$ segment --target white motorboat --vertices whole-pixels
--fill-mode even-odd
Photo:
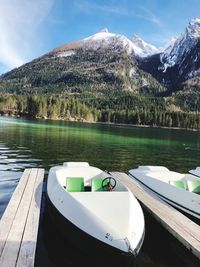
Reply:
[[[52,219],[56,222],[64,237],[65,237],[78,247],[82,249],[86,249],[91,255],[95,253],[110,257],[117,255],[130,256],[136,256],[140,250],[144,237],[144,219],[143,212],[138,202],[130,190],[117,180],[112,177],[107,173],[95,167],[90,166],[87,162],[67,162],[60,166],[52,167],[49,172],[47,184],[47,188],[48,210]]]
[[[184,174],[172,171],[171,171],[165,167],[159,166],[140,166],[137,168],[129,171],[129,175],[135,179],[144,189],[149,189],[158,196],[170,204],[198,222],[200,218],[200,178],[191,174]]]

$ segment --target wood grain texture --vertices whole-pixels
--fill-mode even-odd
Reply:
[[[6,233],[0,237],[1,245],[0,266],[3,267],[30,266],[28,267],[34,266],[34,261],[37,238],[38,229],[40,212],[40,208],[42,192],[42,186],[44,175],[44,169],[33,169],[25,170],[15,191],[12,197],[0,222],[0,233],[5,231]]]
[[[20,204],[24,191],[28,181],[29,176],[31,171],[30,169],[26,169],[23,174],[14,192],[0,221],[0,257],[1,255],[3,250],[9,233],[13,223],[13,221],[16,215],[16,213]]]
[[[26,226],[23,237],[19,255],[16,267],[18,267],[25,266],[30,267],[34,266],[34,262],[36,246],[37,236],[39,224],[40,211],[41,201],[42,189],[44,173],[44,170],[40,169],[37,174],[35,185],[33,192],[31,203],[28,215]]]
[[[200,226],[195,223],[178,211],[155,195],[151,190],[145,189],[145,190],[133,179],[124,173],[118,172],[111,172],[111,175],[122,182],[126,186],[130,189],[135,196],[144,206],[152,215],[158,221],[177,239],[197,257],[200,259]]]

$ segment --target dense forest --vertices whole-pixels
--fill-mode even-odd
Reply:
[[[89,94],[81,95],[64,95],[60,94],[56,95],[4,95],[0,96],[0,115],[21,116],[36,118],[53,119],[81,121],[115,123],[124,123],[136,125],[162,126],[171,127],[178,127],[196,129],[200,129],[200,114],[198,109],[192,112],[187,110],[187,106],[191,103],[184,103],[184,99],[177,99],[178,103],[182,101],[183,109],[178,110],[174,104],[177,101],[170,98],[144,96],[128,93],[124,93],[120,95],[111,96],[107,95],[95,97]]]

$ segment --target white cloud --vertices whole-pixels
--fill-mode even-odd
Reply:
[[[160,27],[162,27],[163,26],[159,18],[150,10],[142,6],[139,6],[140,10],[141,8],[142,13],[139,13],[138,16],[139,17],[149,21],[155,24]]]
[[[26,62],[31,56],[32,52],[37,46],[37,42],[39,42],[39,27],[48,14],[53,4],[53,0],[1,0],[0,3],[0,64],[9,69],[19,66]]]
[[[115,1],[111,3],[103,4],[98,4],[96,3],[83,0],[75,0],[74,2],[76,9],[87,14],[94,14],[94,12],[97,12],[102,14],[106,14],[122,16],[128,17],[137,18],[148,21],[160,27],[163,27],[162,23],[158,17],[149,9],[140,5],[135,4],[134,6],[128,6],[126,3],[125,5],[119,4]]]
[[[93,12],[101,12],[116,15],[124,16],[129,15],[129,13],[127,9],[125,7],[121,6],[114,5],[109,3],[107,4],[99,4],[92,2],[76,0],[74,3],[76,8],[80,11],[89,14],[93,14]]]

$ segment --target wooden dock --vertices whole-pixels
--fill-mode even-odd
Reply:
[[[34,265],[36,246],[39,222],[42,191],[43,180],[44,176],[44,169],[33,168],[35,169],[26,169],[23,174],[4,213],[0,221],[0,267],[33,267]],[[160,223],[177,239],[200,260],[200,226],[196,224],[185,216],[159,198],[149,190],[142,189],[136,181],[130,178],[127,174],[119,172],[111,172],[111,174],[127,186],[152,216]]]
[[[131,190],[135,196],[142,204],[153,217],[160,223],[177,239],[189,250],[200,260],[200,226],[195,223],[162,200],[149,190],[143,190],[135,180],[130,178],[127,174],[118,172],[111,172],[112,176],[119,180]]]
[[[6,209],[0,221],[0,267],[34,267],[34,262],[38,230],[40,211],[41,199],[42,193],[42,189],[44,174],[44,169],[33,168],[35,169],[26,169],[23,174],[18,184]]]

